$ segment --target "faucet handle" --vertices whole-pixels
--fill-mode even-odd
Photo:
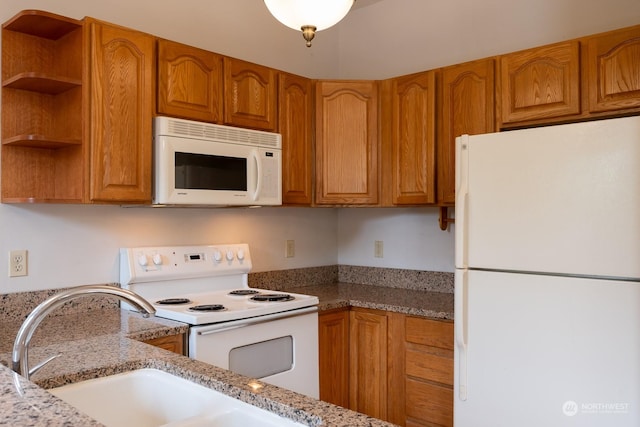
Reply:
[[[31,376],[35,374],[36,373],[47,364],[53,360],[61,356],[61,354],[57,354],[57,355],[52,356],[41,362],[37,365],[29,370],[29,376]]]

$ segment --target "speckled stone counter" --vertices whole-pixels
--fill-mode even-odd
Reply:
[[[44,390],[66,384],[141,368],[155,368],[177,375],[306,425],[383,427],[391,424],[324,402],[267,384],[257,391],[248,385],[252,379],[151,346],[138,341],[185,332],[186,326],[180,323],[155,318],[145,319],[138,314],[111,308],[50,317],[43,322],[33,339],[29,357],[32,365],[52,354],[63,354],[32,377],[34,384],[12,373],[7,367],[0,365],[0,425],[22,426],[87,426],[100,425]],[[22,319],[3,319],[0,323],[0,360],[6,364],[10,362],[13,341]]]
[[[454,319],[454,295],[450,293],[421,291],[399,288],[392,288],[379,286],[337,283],[329,285],[316,285],[287,288],[291,292],[307,294],[318,296],[320,302],[319,307],[320,311],[350,306],[383,310],[440,319]]]
[[[33,337],[29,357],[32,366],[48,356],[62,354],[32,377],[33,382],[26,381],[7,368],[11,360],[11,349],[20,324],[36,305],[57,291],[0,295],[0,425],[21,426],[95,426],[99,424],[49,393],[45,389],[93,378],[144,368],[156,368],[188,379],[249,403],[309,426],[383,427],[391,424],[324,402],[267,384],[257,392],[249,386],[249,378],[151,346],[140,341],[187,332],[187,326],[181,323],[157,318],[144,319],[139,314],[121,310],[113,299],[87,298],[75,301],[62,307],[42,322]],[[350,306],[384,310],[441,319],[453,319],[453,278],[451,273],[428,272],[347,266],[330,266],[314,268],[251,274],[249,280],[250,286],[319,296],[321,311]]]

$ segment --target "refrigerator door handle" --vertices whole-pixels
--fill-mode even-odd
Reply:
[[[468,271],[460,270],[455,273],[455,325],[455,340],[458,352],[459,373],[458,380],[459,399],[465,401],[467,398],[467,355],[468,333],[468,323],[467,325],[468,311],[467,297],[468,291]]]
[[[456,227],[455,238],[455,268],[468,268],[468,247],[467,243],[468,225],[468,194],[469,190],[468,185],[468,147],[469,135],[462,135],[456,139],[456,164],[455,179],[456,183],[455,208]]]

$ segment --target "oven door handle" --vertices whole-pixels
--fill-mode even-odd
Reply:
[[[212,325],[205,327],[199,327],[197,333],[199,335],[208,335],[249,326],[270,322],[272,321],[304,315],[318,311],[317,305],[301,309],[271,314],[248,319],[244,319]]]

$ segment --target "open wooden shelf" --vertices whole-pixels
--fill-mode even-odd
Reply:
[[[84,181],[83,110],[83,46],[84,22],[42,11],[28,10],[19,13],[2,26],[2,93],[1,184],[2,203],[82,203],[84,198],[83,185]]]
[[[54,138],[44,135],[29,134],[25,135],[19,135],[2,140],[2,145],[12,146],[16,146],[51,149],[62,148],[81,145],[82,141],[78,139]]]
[[[82,85],[82,81],[79,79],[70,78],[62,76],[52,76],[37,72],[24,72],[10,78],[3,82],[4,87],[23,90],[55,95],[69,90]]]
[[[31,35],[52,40],[56,40],[77,29],[82,27],[82,22],[74,19],[39,10],[26,10],[21,12],[4,24],[2,28],[13,31]]]
[[[35,198],[24,198],[2,197],[2,203],[13,204],[36,203],[68,204],[78,204],[82,203],[82,199],[53,199],[45,198],[47,199]]]

